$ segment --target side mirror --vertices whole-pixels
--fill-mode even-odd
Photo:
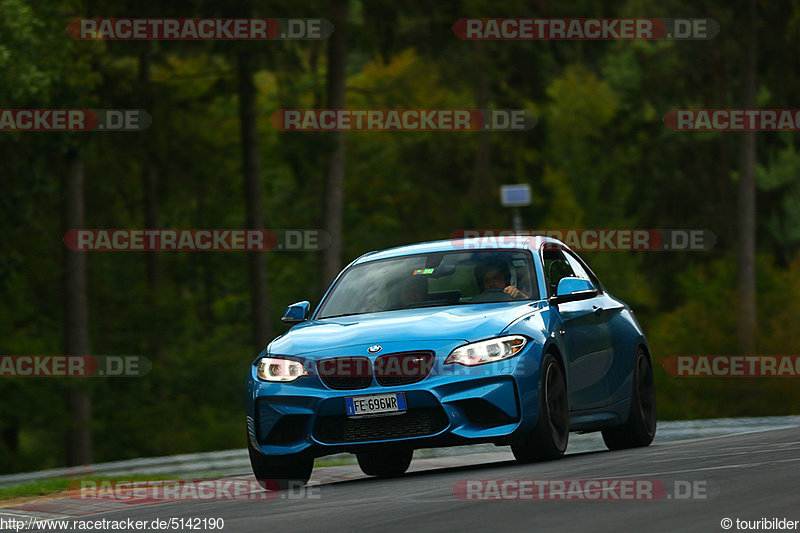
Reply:
[[[307,301],[302,301],[290,305],[287,307],[281,320],[283,323],[294,324],[308,320],[310,313],[310,303]]]
[[[582,278],[572,277],[564,277],[559,282],[557,288],[556,295],[550,297],[549,302],[555,305],[568,302],[588,299],[597,296],[598,292],[591,282]]]

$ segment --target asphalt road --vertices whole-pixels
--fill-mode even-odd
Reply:
[[[445,531],[724,531],[720,523],[724,517],[733,520],[732,532],[737,530],[736,520],[782,519],[800,520],[800,427],[666,443],[640,449],[612,452],[600,451],[571,454],[558,461],[526,465],[515,464],[506,452],[414,461],[411,471],[402,478],[387,480],[366,478],[352,465],[315,470],[310,487],[269,501],[189,501],[136,505],[109,512],[92,512],[88,505],[79,512],[42,513],[40,508],[1,509],[19,517],[35,514],[56,518],[79,514],[83,520],[145,520],[177,518],[224,518],[224,533],[275,531],[402,531],[406,532]],[[540,480],[629,480],[638,480],[639,488],[650,483],[664,490],[652,492],[656,500],[588,500],[589,492],[552,493],[554,498],[570,497],[569,501],[465,501],[454,495],[454,486],[465,487],[465,480]],[[608,499],[625,494],[614,490],[604,493]]]

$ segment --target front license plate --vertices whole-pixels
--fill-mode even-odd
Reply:
[[[397,393],[372,395],[349,397],[345,397],[345,401],[346,411],[348,416],[358,416],[382,414],[400,414],[406,412],[406,399],[404,391]]]

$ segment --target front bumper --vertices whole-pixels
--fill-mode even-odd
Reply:
[[[256,378],[256,366],[251,366],[248,382],[247,422],[250,444],[268,456],[310,452],[314,457],[341,452],[355,452],[370,446],[393,443],[415,448],[420,448],[489,442],[507,444],[516,434],[528,431],[537,423],[540,348],[531,342],[522,353],[512,359],[474,367],[442,364],[454,346],[437,347],[435,361],[429,375],[417,383],[395,386],[379,386],[374,380],[369,387],[353,390],[332,390],[314,373],[290,383],[267,383]],[[346,415],[344,397],[401,392],[406,394],[407,410],[404,414],[369,418],[351,418]],[[314,361],[308,360],[303,363],[313,368]]]

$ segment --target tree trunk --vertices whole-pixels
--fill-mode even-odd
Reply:
[[[343,132],[332,132],[334,150],[330,155],[327,172],[325,177],[324,196],[323,229],[330,235],[330,244],[322,252],[321,279],[323,292],[341,270],[342,248],[342,231],[343,189],[345,166],[345,138]],[[348,0],[333,0],[333,21],[335,31],[329,40],[327,81],[328,109],[343,109],[345,105],[346,79],[346,23],[348,12]]]
[[[738,269],[738,331],[739,349],[742,354],[754,354],[756,349],[756,320],[757,316],[755,259],[756,243],[756,188],[755,177],[756,155],[756,137],[754,132],[745,132],[741,134],[739,169],[738,198],[739,226]],[[745,35],[745,47],[743,59],[743,99],[742,104],[744,108],[755,108],[756,101],[757,37],[756,0],[749,1]]]
[[[16,453],[19,448],[19,432],[20,426],[18,417],[14,417],[13,419],[6,421],[6,426],[0,432],[0,438],[2,438],[3,443],[7,450],[12,453]]]
[[[731,186],[732,166],[734,165],[731,147],[732,139],[730,133],[723,133],[718,136],[717,142],[719,147],[718,164],[715,184],[713,189],[714,193],[719,200],[714,206],[713,218],[714,224],[713,230],[716,234],[717,240],[716,246],[729,246],[734,247],[737,241],[738,223],[736,200],[736,192]],[[712,66],[714,89],[714,100],[710,106],[722,109],[731,106],[729,92],[730,81],[726,73],[725,55],[719,49],[714,55]]]
[[[260,173],[260,165],[258,149],[258,138],[256,118],[256,91],[253,79],[252,58],[248,52],[241,52],[238,57],[238,76],[244,187],[246,210],[246,229],[263,229],[264,223],[263,190]],[[252,329],[252,341],[257,351],[264,347],[270,336],[269,311],[267,285],[267,266],[265,252],[258,251],[247,252],[251,295]]]
[[[86,256],[84,252],[71,251],[65,248],[63,277],[64,301],[65,355],[89,355],[89,350]],[[76,383],[68,386],[66,402],[69,415],[67,442],[67,466],[83,465],[92,463],[93,449],[91,426],[92,408],[90,395]],[[63,180],[63,219],[64,233],[71,229],[85,228],[84,201],[84,170],[82,157],[76,149],[68,153],[68,164],[67,173]]]
[[[491,213],[497,211],[493,199],[497,197],[491,174],[491,159],[489,131],[477,131],[477,144],[474,163],[474,172],[471,187],[472,204],[478,206],[478,212]],[[487,71],[488,66],[486,59],[485,43],[478,41],[474,42],[476,54],[476,103],[478,109],[488,109],[490,104],[489,81]]]
[[[153,134],[149,132],[141,132],[143,155],[142,153],[143,163],[142,175],[145,229],[155,229],[159,227],[159,217],[157,195],[157,189],[158,169],[155,156],[155,146],[153,140]],[[139,77],[140,89],[145,110],[152,114],[152,107],[153,101],[151,83],[151,45],[150,41],[143,41],[143,48],[139,58]],[[152,293],[157,292],[161,286],[162,272],[160,254],[150,252],[145,254],[146,261],[147,283],[148,287]]]

